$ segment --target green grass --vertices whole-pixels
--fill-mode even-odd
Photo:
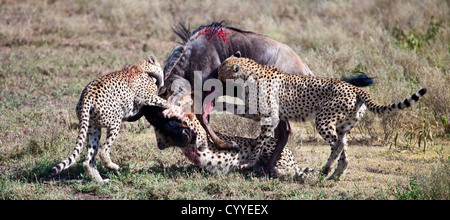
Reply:
[[[391,194],[395,196],[396,199],[403,200],[444,200],[448,199],[449,192],[450,188],[449,174],[449,165],[448,161],[438,165],[438,167],[433,167],[431,172],[427,174],[422,174],[411,176],[409,180],[409,184],[405,186],[401,184],[393,188]]]
[[[315,1],[300,2],[287,0],[280,3],[255,1],[207,2],[202,4],[192,1],[7,1],[0,8],[0,199],[444,199],[449,200],[449,177],[450,137],[447,119],[450,115],[450,87],[449,4],[445,1]],[[84,172],[80,161],[57,177],[49,177],[51,167],[69,155],[73,149],[79,127],[74,108],[82,90],[87,83],[99,76],[145,58],[152,52],[162,63],[178,40],[170,27],[180,18],[186,18],[193,27],[225,19],[227,25],[264,34],[289,45],[309,66],[317,76],[341,78],[356,70],[363,71],[376,78],[376,85],[367,89],[380,104],[402,101],[423,86],[428,88],[428,93],[412,108],[390,116],[379,117],[369,112],[355,129],[349,139],[350,164],[347,175],[338,182],[312,178],[305,183],[247,176],[237,173],[211,175],[195,167],[177,149],[157,150],[153,130],[143,118],[137,122],[124,124],[111,152],[112,160],[123,168],[117,172],[106,171],[98,164],[101,175],[112,180],[103,185],[90,181]],[[330,150],[315,131],[312,124],[293,123],[294,134],[287,147],[292,150],[300,166],[319,169],[324,165]],[[253,136],[258,133],[253,124],[238,117],[218,115],[213,117],[214,129],[233,135]]]

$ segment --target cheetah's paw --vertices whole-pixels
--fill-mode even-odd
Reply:
[[[181,107],[177,106],[173,106],[173,107],[166,109],[162,112],[163,116],[166,118],[176,118],[180,120],[184,120],[184,115]]]

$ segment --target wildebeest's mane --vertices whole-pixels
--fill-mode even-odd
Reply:
[[[189,39],[193,34],[190,30],[190,26],[189,24],[187,28],[186,25],[180,21],[172,27],[172,31],[183,41],[181,42],[176,43],[178,44],[185,45]]]
[[[184,47],[188,41],[192,34],[190,31],[190,27],[191,26],[187,27],[180,21],[179,20],[178,25],[174,25],[171,30],[183,41],[175,43],[174,48],[172,52],[165,62],[164,71],[164,79],[167,79],[169,76],[169,72],[171,72],[170,68],[173,67],[182,55],[184,51]]]

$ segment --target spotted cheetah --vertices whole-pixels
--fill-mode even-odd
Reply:
[[[252,82],[259,89],[247,89],[246,108],[256,105],[259,109],[255,113],[259,118],[268,119],[261,127],[261,133],[257,141],[257,146],[248,163],[244,164],[243,168],[253,166],[257,163],[269,140],[271,135],[279,120],[293,120],[303,122],[314,120],[319,134],[331,145],[331,153],[326,164],[321,171],[323,175],[327,176],[336,159],[340,155],[338,165],[334,172],[328,179],[338,180],[348,166],[346,136],[362,117],[366,108],[375,113],[380,114],[392,113],[410,106],[426,93],[427,89],[423,88],[413,95],[402,102],[386,106],[381,106],[375,103],[370,94],[364,90],[343,81],[335,79],[285,74],[277,68],[261,65],[248,58],[240,58],[239,53],[223,62],[218,70],[218,77],[222,82],[238,81]],[[252,101],[251,97],[257,97]]]
[[[98,182],[108,181],[108,179],[103,180],[96,168],[96,164],[95,157],[98,150],[102,127],[107,127],[107,137],[105,143],[100,149],[100,158],[103,166],[111,170],[118,170],[119,166],[111,161],[110,156],[110,148],[118,135],[120,129],[121,121],[136,114],[143,105],[153,105],[167,108],[164,113],[168,117],[183,117],[175,111],[177,107],[180,114],[182,109],[169,103],[156,95],[163,84],[162,78],[163,74],[162,68],[154,56],[149,56],[148,60],[144,60],[135,65],[127,65],[122,70],[110,73],[100,77],[90,82],[84,89],[76,107],[76,111],[80,125],[79,132],[72,155],[52,168],[51,174],[55,175],[74,164],[77,160],[84,142],[88,138],[86,159],[83,165],[85,171],[92,179]]]
[[[227,136],[217,132],[217,135],[227,141],[233,141],[239,145],[239,149],[217,149],[206,131],[201,124],[197,117],[192,114],[188,114],[181,122],[191,132],[193,137],[190,143],[185,146],[181,146],[182,153],[193,163],[211,173],[221,172],[244,171],[245,173],[250,172],[258,174],[261,173],[263,168],[271,156],[276,145],[276,138],[268,138],[267,146],[262,153],[260,163],[251,170],[241,170],[240,165],[247,163],[255,148],[256,144],[256,139],[248,138]],[[291,151],[285,148],[276,162],[273,172],[273,177],[277,177],[281,179],[291,179],[302,182],[309,176],[314,173],[314,170],[307,168],[299,168]],[[165,135],[155,130],[158,148],[163,149],[172,146],[174,142],[171,137]],[[192,104],[192,100],[191,95],[184,95],[178,103],[182,106],[188,107],[185,111],[189,113],[189,108]]]

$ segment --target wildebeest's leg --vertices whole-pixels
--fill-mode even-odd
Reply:
[[[264,171],[267,174],[271,174],[272,171],[286,144],[292,132],[290,125],[288,121],[280,121],[277,127],[274,132],[274,136],[277,140],[277,144],[275,147],[269,160],[265,166]]]
[[[200,115],[196,115],[200,120],[202,126],[206,131],[209,135],[214,143],[214,147],[218,149],[236,149],[239,147],[233,142],[228,142],[218,137],[210,126],[208,122],[208,116],[204,115],[206,114],[202,114]]]
[[[202,126],[207,132],[210,136],[214,143],[214,147],[218,149],[238,149],[238,145],[236,143],[223,140],[217,136],[209,124],[209,114],[213,107],[213,103],[211,102],[212,103],[207,103],[205,109],[203,110],[201,115],[197,115],[197,119],[198,117]]]

